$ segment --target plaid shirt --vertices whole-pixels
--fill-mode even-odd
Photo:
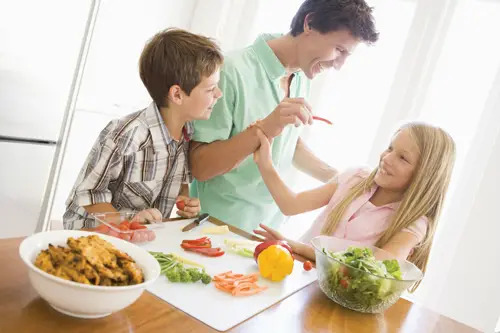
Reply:
[[[100,134],[80,172],[74,187],[66,203],[67,209],[63,217],[65,229],[76,229],[95,226],[93,218],[89,218],[83,206],[101,203],[110,203],[118,210],[142,210],[148,208],[157,208],[165,216],[169,215],[174,205],[182,184],[192,181],[188,165],[188,157],[189,141],[193,133],[192,123],[187,123],[183,130],[183,136],[179,142],[172,139],[155,103],[151,103],[145,110],[133,113],[123,118],[111,121]]]

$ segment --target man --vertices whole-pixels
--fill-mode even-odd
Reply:
[[[300,138],[300,125],[312,123],[311,109],[305,99],[308,95],[309,81],[324,69],[334,68],[338,70],[359,42],[374,43],[379,36],[375,29],[371,9],[363,0],[305,0],[292,20],[290,33],[280,36],[262,35],[249,47],[226,56],[219,85],[224,97],[215,105],[211,118],[207,121],[195,123],[195,131],[190,150],[190,158],[193,176],[197,179],[191,187],[192,195],[201,198],[202,211],[245,230],[252,231],[260,222],[276,228],[285,220],[265,186],[251,155],[259,146],[257,127],[272,141],[273,163],[280,173],[286,172],[291,165],[325,183],[335,175],[336,171],[313,155]]]

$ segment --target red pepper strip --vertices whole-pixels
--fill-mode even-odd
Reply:
[[[211,243],[210,239],[208,237],[204,237],[202,238],[201,238],[193,240],[183,240],[182,243],[184,243],[196,245],[200,244]]]
[[[185,250],[190,251],[201,254],[207,256],[211,257],[215,257],[222,256],[225,252],[220,249],[222,248],[184,248]]]
[[[210,239],[206,237],[203,237],[203,238],[192,240],[183,240],[181,244],[181,247],[186,248],[210,248],[212,245]]]
[[[211,248],[211,243],[201,244],[195,244],[183,243],[182,242],[181,247],[185,249],[196,248]]]
[[[313,116],[313,119],[316,120],[322,121],[330,125],[333,125],[333,123],[327,119],[317,116]]]

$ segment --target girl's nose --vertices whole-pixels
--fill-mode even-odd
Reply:
[[[386,164],[390,166],[392,162],[393,156],[394,155],[390,152],[386,154],[382,157],[382,161]]]

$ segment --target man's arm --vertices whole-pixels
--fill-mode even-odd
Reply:
[[[316,156],[313,153],[307,146],[303,140],[299,137],[297,142],[295,151],[293,159],[293,165],[299,170],[324,183],[325,183],[332,179],[338,172],[338,171],[321,160]]]
[[[257,121],[256,125],[250,127],[238,134],[226,140],[217,140],[210,143],[206,143],[194,141],[191,144],[189,157],[193,176],[200,181],[205,181],[222,174],[228,172],[239,165],[247,156],[251,154],[259,147],[260,141],[257,135],[256,129],[258,128],[270,139],[280,135],[285,126],[295,124],[306,124],[311,122],[311,115],[309,111],[303,112],[306,107],[306,102],[300,98],[285,98],[264,120]]]
[[[259,147],[259,140],[257,136],[255,127],[250,127],[244,131],[226,140],[220,140],[209,143],[197,142],[195,141],[191,143],[190,152],[190,158],[192,169],[192,173],[195,178],[200,181],[205,181],[222,174],[228,172],[239,165],[246,157],[254,152]]]

